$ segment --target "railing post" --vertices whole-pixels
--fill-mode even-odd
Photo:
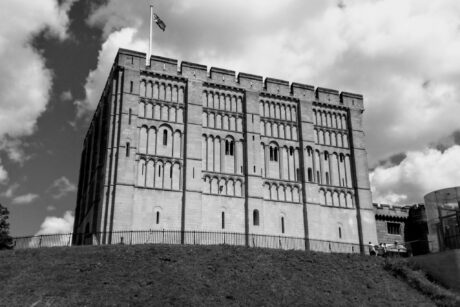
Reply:
[[[38,245],[39,249],[41,247],[42,239],[42,235],[40,235],[39,242],[39,247]]]
[[[130,245],[132,245],[132,238],[133,232],[131,229],[130,234]]]

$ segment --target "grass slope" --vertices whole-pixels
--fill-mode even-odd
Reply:
[[[213,305],[256,305],[261,306],[286,305],[328,305],[366,306],[371,305],[392,306],[432,306],[433,302],[384,269],[383,259],[354,255],[261,249],[227,246],[187,246],[139,245],[135,246],[112,246],[32,249],[0,252],[0,306],[13,306],[124,305]]]

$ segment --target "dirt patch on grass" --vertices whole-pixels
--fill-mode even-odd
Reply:
[[[107,246],[93,247],[47,248],[32,250],[5,251],[0,253],[0,306],[14,306],[125,305],[232,305],[238,306],[311,305],[338,305],[433,306],[432,301],[384,268],[385,263],[381,258],[356,255],[273,250],[227,246],[186,246],[140,245],[136,246]]]

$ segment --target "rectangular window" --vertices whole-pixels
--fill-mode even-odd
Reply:
[[[126,144],[126,157],[129,157],[130,155],[130,144],[128,141]]]
[[[224,229],[225,229],[225,212],[222,212],[221,215],[221,228]]]
[[[130,107],[129,111],[128,122],[129,125],[131,125],[131,118],[132,114],[132,110]]]
[[[130,93],[134,92],[133,91],[133,81],[130,81]]]
[[[400,235],[401,233],[401,225],[400,223],[388,222],[387,225],[388,234]]]

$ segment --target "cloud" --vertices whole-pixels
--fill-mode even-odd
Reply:
[[[35,235],[59,234],[63,234],[70,233],[73,231],[74,216],[72,211],[66,211],[61,219],[61,217],[47,216],[41,225],[39,231]]]
[[[73,96],[70,90],[68,90],[63,92],[62,92],[60,96],[60,100],[64,101],[64,102],[73,100]]]
[[[53,198],[58,199],[59,199],[67,195],[68,193],[75,192],[77,189],[76,185],[71,182],[66,177],[62,176],[54,181],[47,190],[52,196]]]
[[[30,1],[20,0],[18,1],[3,1],[0,5],[2,16],[0,20],[0,66],[2,70],[0,77],[0,142],[8,136],[9,140],[32,134],[35,129],[37,120],[46,109],[49,98],[49,92],[52,86],[52,72],[46,67],[44,58],[40,52],[32,47],[31,42],[34,36],[44,32],[45,34],[62,40],[67,38],[68,12],[74,1],[64,1],[60,7],[57,0]],[[15,152],[9,152],[9,157],[16,162],[22,160],[17,147]],[[6,171],[1,165],[0,172],[5,178]]]
[[[33,201],[39,197],[37,194],[32,193],[28,193],[23,195],[17,196],[12,199],[12,203],[20,205],[32,203]]]
[[[50,205],[46,207],[47,212],[48,211],[52,211],[56,210],[56,207],[51,205]]]
[[[0,184],[3,184],[7,182],[8,178],[8,174],[7,172],[1,164],[1,158],[0,161]]]
[[[411,204],[419,202],[423,202],[423,196],[432,191],[443,188],[460,185],[460,145],[455,145],[442,152],[436,149],[426,149],[420,152],[414,151],[408,152],[406,157],[400,164],[389,167],[380,166],[375,169],[370,175],[373,197],[374,202],[398,204],[398,203]]]
[[[1,194],[3,196],[8,198],[12,198],[14,194],[17,189],[18,187],[19,189],[19,184],[17,183],[15,183],[10,186],[9,186],[7,190]]]
[[[119,48],[125,48],[139,50],[144,50],[148,44],[147,41],[140,41],[133,39],[138,30],[130,28],[124,28],[122,30],[112,33],[104,43],[99,51],[97,68],[89,73],[85,85],[85,99],[74,101],[77,107],[78,117],[85,115],[94,110],[98,103],[117,52]]]

